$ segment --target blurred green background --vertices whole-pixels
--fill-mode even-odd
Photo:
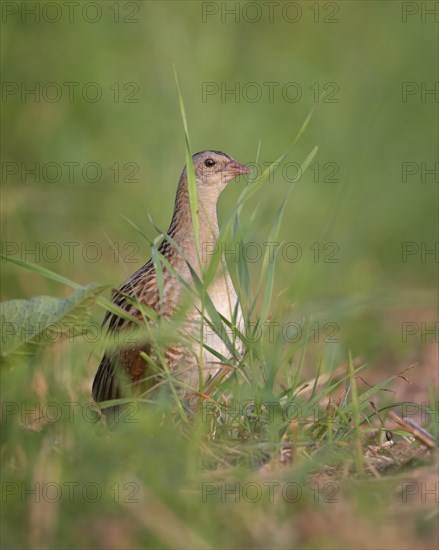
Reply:
[[[436,30],[431,16],[404,15],[401,3],[349,2],[329,3],[296,3],[284,13],[285,2],[269,13],[267,5],[260,5],[260,12],[247,3],[153,2],[101,3],[101,13],[81,2],[69,20],[67,7],[59,13],[40,4],[38,24],[22,7],[17,13],[4,13],[2,56],[4,86],[12,83],[12,92],[3,95],[2,118],[3,163],[16,163],[3,168],[3,241],[22,244],[58,242],[63,249],[58,262],[59,248],[41,250],[40,263],[81,283],[96,280],[116,284],[150,257],[144,241],[120,216],[127,216],[150,236],[156,235],[147,215],[165,230],[171,217],[175,189],[184,161],[184,140],[172,67],[175,62],[184,96],[193,150],[220,148],[245,163],[253,162],[261,141],[260,163],[273,161],[287,148],[311,108],[316,107],[308,129],[288,161],[300,163],[315,145],[319,146],[318,167],[301,178],[289,201],[280,239],[299,243],[304,254],[297,264],[279,260],[278,289],[289,287],[288,295],[296,300],[299,287],[301,299],[338,298],[384,290],[432,288],[436,266],[432,254],[422,261],[420,250],[402,263],[402,242],[408,241],[433,247],[436,224],[437,175],[428,175],[421,181],[421,162],[430,170],[437,160],[436,122],[437,103],[431,94],[421,98],[422,83],[434,89]],[[285,178],[281,173],[256,196],[257,213],[244,212],[243,225],[248,228],[247,240],[262,244],[293,170]],[[6,276],[5,289],[8,298],[57,291],[39,279],[19,275],[14,267]],[[338,263],[319,262],[310,269],[314,254],[307,248],[314,243],[336,242]],[[221,219],[227,214],[244,184],[238,181],[223,194],[219,207]],[[80,170],[89,162],[98,163],[103,175],[94,183],[85,181]],[[108,240],[118,243],[123,258],[130,256],[136,263],[117,262]],[[30,167],[39,162],[41,181],[23,173],[21,162]],[[407,162],[418,163],[419,173],[402,178],[403,166]],[[420,90],[402,100],[403,82],[414,83]],[[97,242],[103,257],[90,262],[83,255],[96,256],[86,243]],[[93,98],[97,86],[103,95],[96,103],[84,100],[82,93],[85,88]],[[20,91],[40,85],[38,96],[21,97]],[[67,162],[80,163],[70,182]],[[71,103],[65,82],[77,82]],[[202,98],[205,83],[220,91]],[[67,242],[79,242],[71,262]],[[20,249],[18,255],[33,262],[36,257]],[[61,176],[48,166],[47,162],[61,165]],[[62,90],[57,99],[55,87],[43,89],[51,81]],[[326,91],[333,92],[316,103],[315,96]],[[222,96],[221,90],[234,88],[239,92]],[[266,82],[274,82],[271,102]],[[301,94],[299,101],[290,102],[298,88]],[[119,162],[119,178],[110,167]],[[250,102],[258,89],[261,99]],[[297,87],[281,91],[293,81]]]
[[[3,161],[29,165],[52,163],[80,162],[72,183],[65,166],[57,183],[35,182],[33,176],[3,174],[3,240],[17,242],[98,242],[102,247],[103,258],[95,263],[83,261],[82,253],[75,254],[75,262],[61,261],[50,266],[82,282],[94,279],[116,282],[132,269],[114,263],[105,235],[117,243],[138,242],[138,266],[150,253],[119,215],[128,216],[152,236],[147,214],[165,229],[172,211],[175,187],[184,162],[184,141],[173,72],[175,62],[186,104],[193,149],[220,148],[244,162],[253,162],[261,140],[261,162],[273,162],[287,147],[311,108],[317,107],[310,126],[289,161],[300,162],[315,144],[319,147],[320,176],[315,184],[311,172],[301,179],[290,201],[282,238],[305,246],[321,238],[340,244],[339,264],[325,268],[326,288],[318,288],[324,294],[359,292],[384,285],[428,285],[435,268],[431,255],[424,264],[419,256],[401,264],[401,242],[433,243],[436,218],[436,184],[431,174],[422,183],[421,173],[402,179],[402,162],[425,163],[430,170],[436,160],[436,104],[431,93],[422,102],[421,83],[433,89],[437,61],[435,51],[436,32],[429,17],[411,16],[403,23],[400,3],[339,2],[334,16],[321,4],[320,22],[315,23],[316,12],[302,2],[300,19],[294,23],[283,20],[279,6],[270,23],[266,6],[258,23],[247,21],[258,13],[242,4],[235,15],[224,15],[223,3],[216,4],[219,13],[203,17],[203,2],[154,2],[118,3],[120,23],[114,23],[115,7],[103,1],[100,21],[86,22],[79,5],[70,24],[65,6],[60,22],[46,22],[57,13],[41,7],[39,24],[28,13],[22,23],[20,13],[7,15],[2,38],[3,84],[17,83],[19,91],[3,95],[2,115]],[[256,198],[260,205],[249,240],[262,240],[287,183],[281,175]],[[87,162],[98,162],[103,174],[96,183],[85,182],[80,171]],[[38,288],[10,276],[8,295],[31,294]],[[226,213],[240,191],[239,183],[222,196],[219,213]],[[86,101],[81,94],[88,83],[96,83],[103,95],[96,103]],[[336,183],[324,183],[326,161],[337,164]],[[322,88],[330,82],[333,95],[315,104],[316,84]],[[402,101],[402,83],[413,81],[420,91]],[[295,88],[280,92],[291,81],[301,89],[301,99],[292,103],[283,96],[294,98]],[[55,88],[44,90],[44,84],[55,82],[63,91],[53,104],[44,98],[57,96]],[[202,99],[204,83],[215,83],[220,91]],[[22,100],[20,90],[41,86],[37,102],[32,94]],[[122,167],[127,161],[136,164],[135,182],[126,181],[132,169]],[[285,265],[283,274],[288,284],[297,270]],[[79,83],[70,102],[65,82]],[[250,100],[260,90],[260,101],[248,102],[245,88],[249,82],[257,86],[247,89]],[[232,89],[238,83],[238,93],[221,97],[221,88]],[[119,182],[109,167],[116,162],[121,164]],[[276,83],[271,103],[266,82]],[[340,22],[324,23],[325,16]],[[119,102],[114,100],[119,85]],[[139,20],[129,24],[124,18]]]
[[[394,373],[425,356],[421,332],[403,342],[401,335],[402,322],[435,322],[437,255],[424,253],[437,247],[437,95],[424,93],[434,88],[437,75],[437,30],[433,16],[422,11],[435,3],[389,2],[144,2],[80,2],[71,13],[65,3],[13,2],[2,2],[2,252],[39,264],[84,285],[95,280],[115,287],[151,257],[145,239],[123,218],[129,218],[152,239],[157,234],[148,216],[164,231],[169,224],[177,182],[185,161],[185,142],[173,70],[175,64],[186,108],[193,151],[219,148],[244,163],[253,163],[260,144],[260,163],[271,163],[287,150],[309,112],[314,109],[310,124],[286,162],[301,163],[316,145],[320,149],[310,169],[298,180],[289,198],[278,241],[295,242],[303,253],[296,263],[278,255],[272,318],[280,320],[304,313],[339,324],[340,355],[345,359],[348,348],[372,363],[382,361]],[[100,353],[95,345],[74,344],[37,363],[46,381],[31,367],[18,379],[9,378],[8,398],[25,399],[27,383],[41,399],[87,396]],[[127,452],[139,472],[147,454],[146,481],[161,487],[168,503],[174,501],[174,484],[194,471],[185,461],[197,444],[178,440],[179,454],[151,420],[147,430],[153,441],[142,442],[134,459],[134,442]],[[244,240],[262,248],[293,173],[279,169],[241,214]],[[96,445],[93,467],[85,459],[93,442],[87,427],[76,426],[80,467],[73,458],[65,470],[78,477],[112,481],[122,455],[112,455],[112,441]],[[2,299],[28,298],[38,294],[64,296],[72,291],[11,264],[2,262]],[[230,512],[218,507],[218,523],[210,521],[211,508],[182,504],[182,519],[201,513],[200,527],[225,545],[247,540],[237,524],[224,531]],[[233,181],[219,200],[220,222],[232,210],[245,182]],[[91,535],[80,534],[80,547],[109,543],[108,524],[98,518]],[[290,540],[263,516],[260,539],[262,547],[272,540]],[[133,543],[130,518],[115,527],[114,546]],[[45,453],[42,433],[21,442],[27,449],[42,449],[37,467],[43,469]],[[60,529],[71,541],[78,535],[67,520],[71,511],[66,509]],[[243,509],[241,519],[246,530],[255,526],[251,510]],[[93,165],[84,179],[81,169],[94,162],[103,173],[94,181]],[[328,250],[327,243],[336,243],[335,262],[326,262]],[[426,390],[431,377],[421,366],[419,381]],[[19,506],[9,533],[11,541],[21,519]],[[26,171],[39,162],[39,180]],[[38,541],[38,513],[31,520]],[[75,163],[75,177],[70,178],[67,163]],[[89,527],[82,511],[75,509],[85,528]],[[403,262],[404,242],[412,248]],[[25,11],[32,4],[40,18]],[[103,311],[95,309],[95,320],[100,321]],[[100,472],[100,466],[111,457],[108,467]],[[98,89],[102,97],[89,101]],[[68,81],[75,94],[69,99]],[[36,95],[22,93],[36,88]],[[140,443],[142,430],[134,435]]]
[[[165,231],[172,213],[175,190],[184,162],[184,136],[173,69],[175,65],[185,103],[193,152],[210,148],[223,150],[243,163],[254,163],[260,144],[259,171],[287,150],[309,112],[314,109],[310,124],[287,160],[244,209],[241,221],[244,241],[255,245],[247,255],[262,251],[281,200],[297,173],[293,163],[301,163],[316,145],[320,149],[309,170],[296,182],[287,204],[279,240],[298,245],[278,254],[272,318],[279,321],[309,315],[337,324],[341,355],[349,349],[369,360],[384,356],[407,364],[432,336],[423,334],[421,323],[432,326],[431,310],[437,303],[437,94],[432,93],[437,62],[435,17],[410,3],[340,2],[262,4],[211,2],[121,2],[83,3],[70,10],[64,5],[2,3],[4,26],[2,40],[3,90],[2,117],[2,220],[3,252],[46,267],[84,285],[95,280],[115,287],[151,257],[148,243],[124,218],[128,218],[151,238],[157,236],[149,217]],[[2,262],[3,299],[29,297],[36,294],[65,295],[71,290]],[[219,220],[226,220],[246,182],[234,180],[219,201]],[[419,330],[403,342],[402,323],[414,322]],[[89,376],[93,374],[97,358],[88,362]],[[251,265],[255,278],[261,265],[257,260]],[[37,177],[30,172],[37,166]]]

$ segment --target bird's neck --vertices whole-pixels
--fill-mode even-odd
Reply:
[[[195,267],[198,263],[198,259],[194,235],[194,231],[191,213],[187,178],[182,178],[179,183],[177,191],[173,215],[168,232],[169,236],[173,239],[181,250],[184,256],[189,263]],[[210,256],[216,244],[219,234],[218,222],[216,208],[218,198],[215,193],[203,194],[199,192],[197,197],[198,209],[198,243],[199,255],[201,258],[207,254]]]

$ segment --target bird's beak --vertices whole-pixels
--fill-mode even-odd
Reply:
[[[251,169],[250,169],[244,165],[239,163],[235,161],[231,161],[227,166],[227,171],[235,177],[242,174],[247,174],[251,173]]]

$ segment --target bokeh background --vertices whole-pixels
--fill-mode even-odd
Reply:
[[[146,240],[123,218],[128,218],[152,239],[157,234],[149,218],[165,230],[172,214],[175,189],[184,164],[185,144],[173,66],[177,71],[186,110],[193,152],[210,148],[223,150],[241,162],[254,163],[260,146],[259,163],[271,163],[287,150],[309,112],[314,109],[310,124],[286,161],[301,163],[316,145],[319,149],[312,166],[293,186],[278,240],[297,243],[303,254],[297,263],[278,256],[272,316],[285,318],[289,309],[319,314],[322,320],[339,323],[339,357],[346,357],[348,350],[371,363],[370,381],[385,369],[393,375],[415,362],[419,363],[415,384],[424,399],[435,375],[434,335],[424,333],[421,326],[434,327],[437,298],[437,65],[437,28],[431,10],[435,2],[193,2],[189,1],[81,2],[70,11],[64,3],[2,2],[2,230],[3,252],[40,265],[82,284],[94,281],[116,286],[151,257]],[[280,168],[241,214],[244,239],[263,247],[280,203],[295,173]],[[66,296],[71,290],[6,262],[1,264],[3,299],[29,298],[39,294]],[[84,342],[55,357],[64,373],[74,367],[83,381],[83,396],[88,392],[100,353]],[[227,218],[246,182],[237,180],[223,193],[219,205],[220,221]],[[325,261],[327,242],[336,244],[336,262]],[[403,341],[404,322],[416,323],[417,332]],[[101,170],[97,178],[92,165],[84,178],[82,169],[93,162]],[[321,246],[318,262],[309,246]],[[75,177],[70,177],[67,163],[75,163]],[[37,177],[26,171],[37,163]],[[101,309],[92,314],[97,321],[102,317]],[[26,11],[31,3],[38,14]]]
[[[300,164],[315,145],[319,147],[315,168],[302,176],[290,197],[279,240],[298,243],[303,254],[298,262],[288,262],[280,255],[276,287],[289,301],[367,302],[376,313],[390,296],[409,307],[431,299],[422,292],[434,290],[437,254],[422,255],[423,248],[434,251],[437,216],[437,175],[421,171],[435,169],[437,96],[421,92],[434,89],[437,66],[436,33],[431,16],[399,3],[342,2],[334,4],[282,3],[269,10],[267,5],[184,2],[98,3],[99,10],[82,2],[73,12],[37,4],[38,21],[22,7],[10,14],[7,1],[3,7],[5,22],[2,43],[4,94],[2,109],[3,162],[2,197],[4,251],[55,270],[83,284],[93,281],[117,284],[150,257],[144,240],[121,216],[128,217],[150,237],[157,235],[147,216],[163,229],[169,224],[177,181],[184,163],[184,138],[172,65],[176,66],[185,103],[193,151],[218,148],[247,163],[254,162],[261,142],[260,164],[274,162],[288,147],[311,108],[315,108],[310,126],[287,161]],[[254,200],[256,212],[245,211],[243,221],[247,239],[262,247],[280,201],[296,171],[292,165],[266,185]],[[4,265],[4,292],[8,298],[63,292],[61,288]],[[357,346],[374,348],[383,344],[381,326],[374,321],[356,341]],[[224,193],[219,204],[220,219],[227,215],[245,182],[237,182]],[[332,249],[326,249],[315,264],[315,253],[308,248],[316,242],[322,247],[329,242],[337,243],[336,264],[322,261]],[[26,172],[39,162],[39,180]],[[403,242],[413,243],[403,262]],[[97,89],[102,95],[95,103],[84,99],[83,94],[94,99]],[[37,88],[37,95],[23,95],[26,89]],[[67,163],[77,163],[72,178]],[[67,82],[76,83],[70,97]]]

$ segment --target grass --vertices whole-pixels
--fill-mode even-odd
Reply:
[[[431,452],[407,432],[396,427],[390,437],[387,410],[371,409],[370,398],[378,402],[381,384],[353,396],[354,370],[350,361],[338,376],[333,374],[322,384],[298,378],[296,387],[281,390],[267,386],[267,364],[263,360],[252,367],[244,362],[243,369],[250,371],[249,382],[238,373],[216,388],[187,421],[180,416],[171,396],[163,393],[148,405],[139,401],[129,407],[111,432],[95,420],[83,374],[67,368],[61,374],[56,364],[78,365],[78,351],[60,343],[58,351],[48,350],[38,362],[3,376],[8,390],[3,403],[18,403],[18,410],[7,410],[3,426],[3,499],[9,505],[2,543],[7,547],[64,547],[97,545],[101,547],[137,546],[183,548],[193,547],[288,546],[294,535],[296,544],[317,547],[347,546],[359,535],[374,531],[374,548],[386,541],[386,523],[396,516],[407,521],[397,535],[396,542],[421,541],[427,547],[433,545],[436,521],[434,501],[421,497],[422,485],[430,488],[434,475]],[[340,532],[334,525],[341,513],[349,521],[362,523],[360,532],[345,526]],[[24,507],[28,516],[28,531],[18,530]],[[309,522],[317,525],[312,533],[307,532]],[[280,364],[275,376],[282,380]],[[378,421],[378,414],[385,419],[383,427]],[[339,399],[328,400],[328,394],[337,395]],[[323,365],[320,377],[328,372]],[[431,421],[423,423],[430,429]]]
[[[276,263],[267,248],[255,282],[250,262],[245,258],[233,265],[245,315],[244,330],[218,316],[206,293],[206,283],[200,278],[191,291],[201,301],[207,327],[225,340],[231,357],[218,357],[231,367],[232,375],[193,389],[200,397],[194,406],[180,400],[180,382],[168,369],[161,353],[158,365],[145,355],[144,360],[165,373],[160,389],[120,402],[127,404],[110,430],[90,400],[85,369],[78,367],[91,348],[78,336],[70,346],[64,342],[37,347],[35,358],[3,374],[6,391],[4,396],[3,501],[8,503],[8,519],[3,536],[4,547],[133,547],[138,546],[175,548],[260,547],[347,547],[359,537],[354,523],[360,518],[360,535],[374,529],[373,547],[388,544],[386,526],[372,527],[377,518],[409,517],[407,502],[418,494],[414,511],[410,512],[412,526],[420,521],[421,533],[405,525],[393,540],[401,547],[407,547],[407,541],[421,541],[426,548],[434,545],[435,507],[419,495],[431,483],[437,433],[418,436],[422,429],[419,423],[393,425],[387,414],[414,404],[393,402],[385,397],[398,375],[389,376],[372,385],[365,382],[365,363],[351,354],[332,356],[315,333],[315,315],[296,312],[302,337],[292,347],[286,339],[260,330],[270,322]],[[261,178],[247,183],[221,232],[221,242],[241,235],[240,216],[250,197],[267,182],[268,168]],[[155,340],[159,348],[176,337],[180,318],[151,328],[149,320],[157,318],[146,308],[144,321],[149,339]],[[19,266],[80,290],[81,286],[43,268],[11,258]],[[282,200],[272,222],[269,242],[277,240],[291,186]],[[418,404],[416,412],[424,411],[423,427],[434,431],[434,395],[428,407]],[[77,327],[87,327],[89,308],[69,311]],[[46,325],[64,320],[55,302],[47,314]],[[158,255],[158,239],[153,240],[152,256],[159,273],[164,259]],[[340,532],[334,525],[341,515],[353,525]],[[18,530],[23,507],[28,515],[28,531]],[[91,299],[106,310],[109,302],[95,293]],[[315,148],[302,164],[304,171],[316,152]],[[9,321],[10,310],[5,303],[3,313]],[[205,270],[207,281],[211,279],[212,269]],[[297,136],[303,135],[309,117]],[[218,266],[218,253],[211,264]],[[364,481],[373,482],[373,492]],[[356,508],[368,511],[357,515]],[[288,316],[279,323],[286,326]],[[306,375],[314,370],[313,380]]]
[[[22,101],[19,93],[2,104],[2,160],[18,170],[2,180],[2,292],[5,303],[43,296],[45,324],[71,293],[79,300],[92,280],[112,289],[152,256],[159,267],[158,244],[170,218],[176,182],[189,151],[219,148],[244,163],[256,160],[255,178],[232,182],[219,201],[221,244],[241,301],[247,326],[241,332],[216,316],[204,293],[210,271],[197,285],[204,311],[216,319],[211,330],[227,336],[232,375],[199,389],[203,395],[196,408],[180,401],[179,382],[168,372],[159,391],[131,400],[112,430],[100,420],[90,395],[92,379],[107,341],[99,328],[105,310],[112,307],[107,289],[73,311],[77,330],[73,339],[59,316],[55,326],[26,334],[24,339],[39,339],[39,345],[17,347],[8,365],[2,364],[1,548],[437,548],[437,446],[438,437],[436,335],[437,268],[432,251],[437,219],[437,192],[434,175],[421,175],[437,163],[436,105],[431,96],[401,98],[403,82],[425,83],[429,90],[437,58],[431,56],[437,37],[432,15],[413,14],[404,23],[397,3],[337,2],[339,23],[314,22],[317,12],[303,5],[300,21],[222,22],[220,13],[202,21],[199,2],[139,2],[138,24],[115,24],[112,11],[103,2],[103,20],[93,25],[79,17],[51,24],[8,16],[2,32],[2,73],[5,81],[28,84],[71,81],[99,83],[103,100],[90,104],[79,94],[73,102]],[[80,162],[73,181],[65,170],[57,183],[20,170],[50,163]],[[246,83],[278,82],[272,102],[265,92],[258,102],[247,101],[242,91]],[[156,330],[141,322],[137,331],[165,344],[179,326],[179,319]],[[138,85],[138,104],[114,100],[115,81],[123,99],[127,81]],[[96,183],[83,178],[82,167],[96,161],[103,170]],[[291,81],[303,91],[299,102],[287,102],[281,91]],[[316,94],[316,85],[337,84],[335,104]],[[12,313],[9,303],[3,311],[2,353]],[[202,99],[203,84],[216,83],[220,92]],[[240,94],[221,97],[221,87],[231,88],[240,84]],[[303,175],[295,182],[291,163],[302,167]],[[183,133],[178,100],[185,96]],[[420,171],[403,177],[404,162]],[[411,253],[404,258],[404,243],[411,243]],[[211,271],[222,258],[212,255]],[[180,94],[176,93],[175,75],[178,71]],[[97,248],[101,257],[86,256]],[[320,16],[329,15],[322,3]]]

